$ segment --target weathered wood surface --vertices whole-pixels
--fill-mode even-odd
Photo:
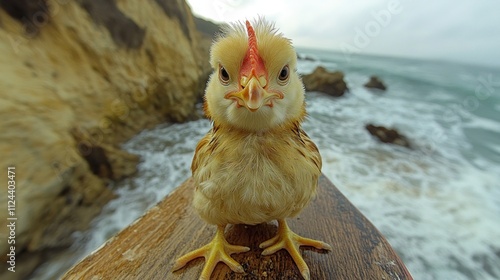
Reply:
[[[193,186],[190,178],[177,189],[137,221],[125,229],[66,273],[64,279],[197,279],[204,264],[203,258],[195,260],[179,271],[171,272],[175,259],[187,252],[206,244],[213,238],[216,227],[205,223],[197,215],[191,205]],[[311,248],[301,248],[304,259],[309,266],[312,279],[413,279],[404,264],[381,234],[338,190],[326,177],[321,176],[317,196],[299,216],[288,220],[292,230],[303,236],[324,241],[332,245],[334,251],[324,252]],[[262,249],[257,246],[262,242],[274,236],[277,230],[276,222],[254,226],[234,225],[226,229],[227,240],[231,243],[250,247],[252,251],[231,255],[245,268],[245,274],[234,273],[225,265],[220,262],[212,275],[212,279],[301,279],[299,272],[288,253],[283,250],[269,256],[261,256]]]

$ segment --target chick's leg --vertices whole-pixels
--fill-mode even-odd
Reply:
[[[265,249],[262,253],[262,255],[268,255],[272,254],[281,249],[286,249],[292,257],[302,275],[306,280],[310,280],[310,274],[309,269],[302,257],[299,250],[299,246],[311,246],[320,249],[332,250],[332,248],[329,244],[319,241],[302,237],[291,231],[284,219],[277,220],[279,224],[277,235],[270,239],[262,243],[261,243],[259,247]]]
[[[175,271],[183,267],[192,260],[200,257],[204,257],[206,261],[199,280],[209,279],[214,269],[218,262],[222,261],[234,271],[238,273],[243,273],[244,271],[243,267],[229,256],[234,253],[246,252],[250,250],[250,248],[242,246],[232,245],[227,242],[224,236],[224,232],[225,226],[218,226],[216,234],[212,241],[199,249],[192,251],[179,258],[174,265],[173,270]]]

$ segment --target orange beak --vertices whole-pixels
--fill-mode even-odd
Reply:
[[[254,112],[261,108],[264,104],[270,107],[274,107],[273,106],[272,100],[276,98],[281,99],[283,98],[282,94],[274,92],[268,92],[265,88],[267,85],[267,79],[264,77],[256,78],[258,77],[252,75],[250,78],[244,76],[240,78],[240,83],[242,90],[235,92],[231,92],[226,94],[225,98],[230,99],[234,99],[237,103],[237,107],[246,107],[249,111]]]
[[[268,79],[268,74],[263,60],[258,51],[257,38],[254,30],[248,20],[246,24],[248,36],[248,43],[249,47],[243,60],[240,70],[240,91],[235,92],[231,92],[225,95],[225,99],[233,99],[237,101],[238,107],[244,106],[253,113],[264,105],[273,106],[272,100],[276,98],[281,99],[284,97],[282,93],[272,92],[267,91]]]

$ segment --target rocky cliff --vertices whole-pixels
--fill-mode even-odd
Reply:
[[[195,102],[204,87],[207,57],[198,43],[199,38],[190,9],[183,0],[152,0],[142,1],[128,0],[5,0],[0,3],[0,139],[0,165],[3,185],[7,184],[7,167],[15,167],[15,230],[16,274],[6,272],[11,279],[22,278],[39,263],[47,251],[66,247],[71,244],[70,232],[84,229],[105,203],[114,196],[107,184],[110,180],[117,180],[134,173],[138,158],[119,149],[119,144],[141,130],[164,121],[184,121],[193,117]],[[6,242],[11,231],[3,225],[0,229],[0,259],[4,266],[10,245]],[[2,188],[0,220],[7,221],[7,188]],[[2,266],[2,273],[8,270]]]

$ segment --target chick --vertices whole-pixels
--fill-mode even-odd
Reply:
[[[301,237],[290,230],[285,219],[298,215],[315,194],[322,163],[318,149],[300,126],[306,115],[303,84],[296,70],[297,57],[290,41],[277,31],[271,23],[259,18],[253,25],[248,21],[228,26],[212,47],[210,62],[214,70],[206,87],[204,108],[206,116],[213,121],[213,127],[197,146],[191,168],[196,187],[193,202],[194,207],[202,219],[211,224],[217,225],[216,235],[210,243],[179,258],[174,265],[174,270],[178,270],[194,258],[205,257],[206,261],[200,279],[209,279],[217,263],[221,261],[227,264],[233,271],[243,273],[243,267],[229,255],[251,250],[247,247],[231,245],[225,240],[224,231],[227,224],[247,224],[252,225],[278,220],[278,232],[276,236],[260,244],[265,256],[285,248],[292,257],[305,280],[310,278],[309,268],[299,252],[299,246],[311,246],[321,249],[331,250],[331,246],[323,242]]]

